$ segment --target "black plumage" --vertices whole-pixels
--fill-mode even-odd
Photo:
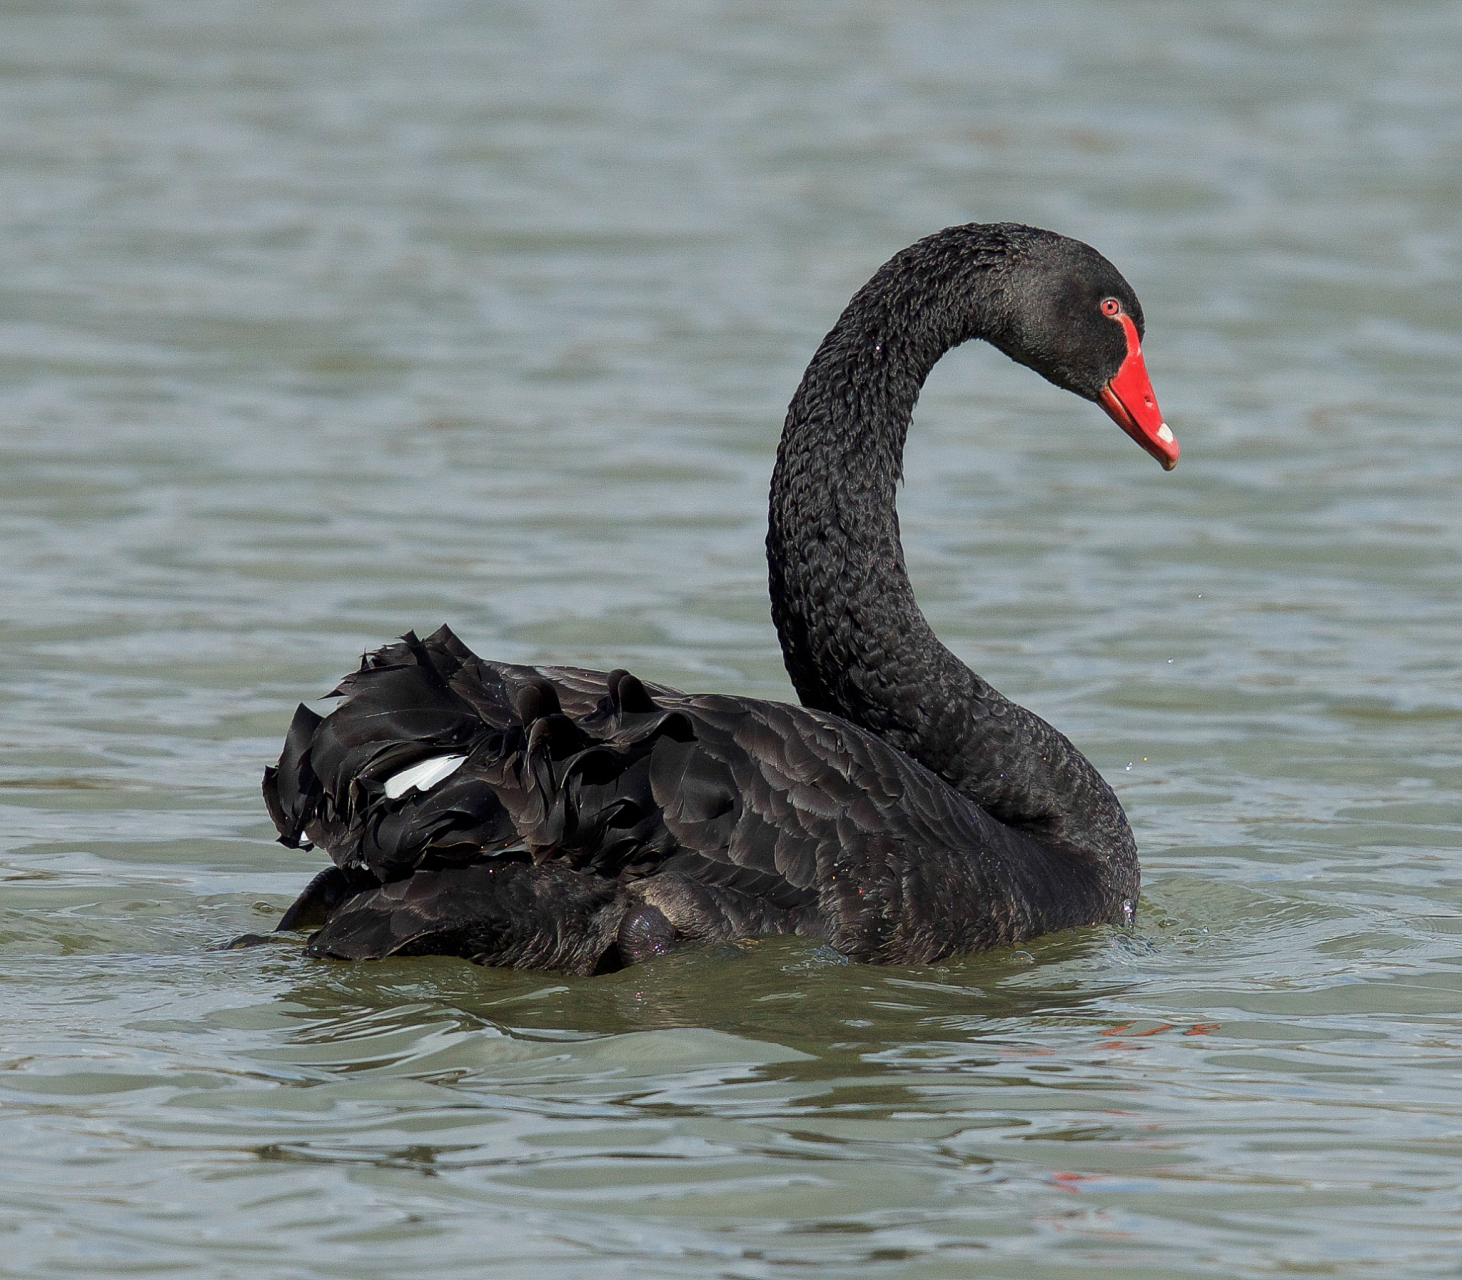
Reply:
[[[629,673],[518,666],[478,659],[445,627],[423,641],[412,635],[371,655],[334,692],[343,702],[323,719],[301,706],[263,791],[284,844],[318,844],[333,860],[288,912],[280,928],[315,927],[308,953],[349,959],[401,954],[457,954],[495,965],[595,973],[655,955],[681,938],[732,939],[777,932],[820,938],[856,961],[921,963],[1074,925],[1130,919],[1139,888],[1136,848],[1120,804],[1093,767],[1056,729],[994,691],[938,642],[915,604],[905,570],[894,502],[906,429],[923,379],[945,349],[982,336],[1060,385],[1096,400],[1127,354],[1126,341],[1097,305],[1115,296],[1140,329],[1141,311],[1127,283],[1092,249],[1045,231],[1004,225],[950,228],[897,255],[859,292],[820,348],[791,404],[772,484],[768,550],[773,616],[801,706],[647,686]],[[415,765],[430,770],[420,787],[402,789]]]

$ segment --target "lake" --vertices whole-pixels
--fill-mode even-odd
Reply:
[[[812,1273],[856,1279],[1462,1276],[1462,12],[1454,3],[860,0],[786,3],[50,0],[0,10],[0,991],[0,1231],[7,1274],[780,1280]],[[1063,728],[1118,788],[1143,851],[1144,893],[1134,929],[1086,929],[930,968],[860,968],[805,940],[694,948],[597,980],[488,970],[445,958],[344,965],[302,959],[296,939],[230,952],[228,938],[269,929],[323,859],[276,845],[257,790],[298,701],[320,698],[376,644],[446,622],[484,656],[611,667],[696,690],[791,698],[766,608],[765,493],[782,417],[802,368],[854,289],[896,249],[947,224],[1023,220],[1090,241],[1120,267],[1145,305],[1147,366],[1184,458],[1167,476],[1099,412],[980,346],[941,362],[915,414],[900,510],[914,588],[939,635],[995,686]]]

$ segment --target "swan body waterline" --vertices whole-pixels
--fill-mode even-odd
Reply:
[[[778,932],[820,938],[855,961],[921,963],[1076,925],[1130,921],[1140,887],[1136,846],[1120,803],[1093,766],[1058,730],[997,692],[939,643],[914,601],[900,544],[895,499],[906,432],[922,382],[950,347],[980,337],[1058,385],[1096,403],[1169,470],[1179,450],[1158,409],[1141,356],[1142,310],[1129,284],[1095,249],[1053,233],[1008,223],[942,230],[896,255],[857,293],[817,351],[791,403],[773,474],[767,544],[773,617],[800,707],[757,699],[682,693],[627,674],[488,662],[471,653],[446,627],[422,641],[413,634],[370,655],[334,692],[344,700],[326,718],[299,708],[278,766],[265,771],[265,799],[286,846],[319,845],[332,859],[280,921],[280,929],[314,928],[307,953],[342,958],[448,953],[499,966],[599,973],[661,953],[680,939],[733,939]]]

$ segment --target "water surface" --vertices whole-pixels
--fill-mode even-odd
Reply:
[[[1457,1276],[1462,1219],[1462,667],[1462,463],[1456,407],[1462,387],[1462,19],[1449,3],[792,3],[12,3],[0,11],[0,639],[1,1228],[6,1268],[23,1275],[792,1277],[818,1266],[844,1277]],[[861,969],[800,941],[689,951],[601,980],[493,972],[442,959],[341,966],[303,961],[289,944],[229,953],[215,944],[270,925],[319,861],[275,846],[256,789],[297,701],[321,696],[368,646],[445,621],[486,655],[612,666],[700,689],[789,698],[765,605],[764,491],[783,410],[805,361],[854,288],[895,249],[950,222],[1024,220],[1088,239],[1119,264],[1145,302],[1149,368],[1185,456],[1166,476],[1099,414],[982,348],[941,363],[918,408],[900,509],[915,587],[939,633],[993,683],[1066,729],[1120,789],[1144,851],[1144,898],[1135,930],[1086,930],[930,969]]]

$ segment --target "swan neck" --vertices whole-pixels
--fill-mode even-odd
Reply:
[[[1120,804],[1090,762],[1054,727],[1000,695],[939,642],[917,605],[907,576],[895,502],[907,432],[921,387],[937,360],[955,344],[980,336],[1005,349],[1002,309],[1007,261],[997,252],[955,263],[921,260],[916,245],[886,265],[853,300],[819,348],[790,405],[772,480],[767,544],[772,611],[790,678],[803,704],[846,717],[908,753],[1002,821],[1029,833],[1044,846],[1100,868],[1113,904],[1136,893],[1136,848]]]
[[[906,269],[907,251],[884,266],[854,298],[817,350],[790,404],[772,479],[767,543],[772,609],[789,674],[804,704],[846,716],[900,743],[917,729],[917,708],[890,708],[885,679],[903,667],[918,666],[925,678],[963,679],[969,671],[938,642],[915,602],[903,555],[896,504],[907,433],[922,386],[938,360],[954,345],[985,333],[989,298],[997,292],[985,274],[967,281],[958,308],[946,305],[926,272]],[[928,742],[920,742],[916,756],[933,767]]]

